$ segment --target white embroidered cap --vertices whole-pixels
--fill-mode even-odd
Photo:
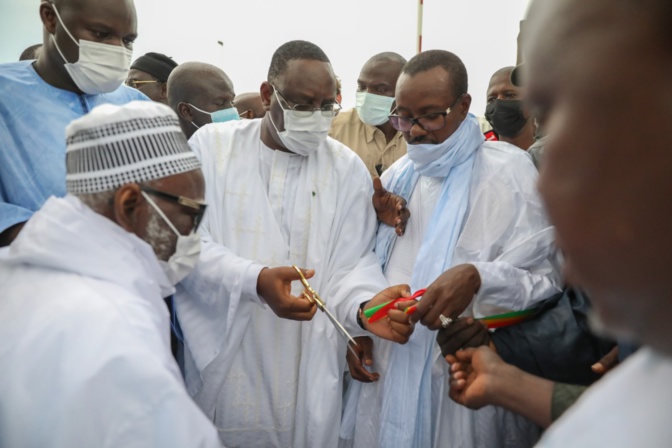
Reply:
[[[169,176],[200,168],[200,163],[188,146],[186,139],[180,128],[176,114],[166,105],[150,101],[134,101],[121,106],[107,104],[99,106],[86,115],[71,122],[66,129],[66,179],[67,191],[72,194],[82,194],[109,191],[128,183],[138,183]]]

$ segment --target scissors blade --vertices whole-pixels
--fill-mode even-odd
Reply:
[[[315,303],[320,310],[324,312],[332,323],[346,340],[348,347],[355,356],[359,359],[359,355],[355,349],[359,345],[344,327],[332,314],[326,307],[325,303],[317,293],[310,285],[298,266],[292,265],[300,277],[300,280],[306,290],[310,292],[310,296],[304,291],[304,295],[310,301]]]
[[[321,309],[327,316],[344,337],[351,343],[356,346],[357,344],[354,339],[338,320],[334,317],[330,311],[325,307]]]

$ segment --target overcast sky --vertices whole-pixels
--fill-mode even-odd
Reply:
[[[179,62],[197,60],[221,66],[233,80],[236,92],[257,91],[267,72],[272,54],[279,45],[292,39],[304,39],[319,45],[331,59],[335,72],[343,79],[343,103],[346,108],[354,106],[356,80],[362,65],[371,56],[382,51],[395,51],[410,59],[416,52],[417,0],[182,0],[136,0],[140,34],[134,49],[134,58],[150,51],[165,53]],[[481,115],[485,108],[485,93],[490,76],[499,68],[516,63],[516,41],[520,21],[524,16],[529,0],[424,0],[423,49],[444,49],[456,53],[465,63],[469,76],[469,90],[473,97],[471,112]],[[25,47],[42,41],[42,26],[38,15],[39,0],[0,0],[0,28],[2,35],[0,63],[16,61]]]

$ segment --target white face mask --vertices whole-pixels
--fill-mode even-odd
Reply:
[[[77,62],[71,63],[66,60],[57,43],[53,34],[50,37],[65,63],[65,68],[75,84],[81,91],[87,94],[97,94],[113,92],[120,87],[127,77],[130,68],[132,57],[132,51],[122,46],[118,46],[98,43],[81,39],[77,41],[65,26],[54,4],[54,11],[60,23],[73,41],[79,48],[79,58]]]
[[[300,155],[307,156],[315,152],[326,140],[333,118],[324,116],[320,110],[313,111],[310,115],[305,116],[297,115],[297,111],[283,108],[284,125],[285,130],[280,132],[273,121],[272,117],[269,112],[269,118],[282,142],[286,148],[295,153]],[[273,88],[277,100],[281,107],[280,99],[277,94],[277,89]]]
[[[161,267],[173,286],[178,283],[186,277],[193,269],[197,263],[200,257],[201,245],[201,240],[200,235],[194,232],[187,236],[180,234],[176,228],[155,203],[145,192],[141,192],[144,197],[177,236],[178,235],[175,253],[171,256],[167,262],[159,260]]]
[[[390,97],[363,92],[356,92],[356,110],[361,120],[366,124],[374,126],[380,125],[388,121],[392,106],[394,102],[394,97]]]

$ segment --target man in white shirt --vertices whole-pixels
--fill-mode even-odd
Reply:
[[[267,112],[263,119],[211,124],[198,130],[189,141],[203,165],[207,188],[206,199],[216,206],[209,211],[203,226],[204,252],[195,272],[183,281],[176,299],[178,317],[185,336],[185,379],[190,393],[219,429],[222,440],[227,447],[334,447],[338,442],[346,345],[330,321],[309,302],[299,297],[300,285],[295,286],[289,295],[291,281],[297,278],[290,264],[312,268],[310,282],[336,316],[353,336],[372,333],[399,342],[406,342],[413,328],[402,311],[393,310],[385,320],[369,325],[366,319],[358,324],[359,306],[388,286],[373,250],[377,221],[372,203],[372,181],[362,161],[351,150],[327,136],[332,119],[339,107],[336,98],[336,81],[329,59],[319,47],[306,41],[291,41],[279,47],[272,59],[267,79],[259,88]],[[408,287],[391,287],[368,303],[368,307],[408,293]],[[286,285],[287,306],[279,308],[269,289],[275,285]]]
[[[170,354],[168,313],[163,298],[173,293],[173,284],[185,275],[198,257],[200,237],[194,232],[205,210],[203,178],[198,161],[189,149],[173,112],[165,105],[149,102],[131,102],[124,106],[102,105],[68,125],[66,155],[68,195],[64,198],[50,197],[42,208],[31,217],[0,263],[0,313],[3,317],[0,336],[0,447],[215,447],[219,446],[216,430],[187,394],[178,367]]]
[[[392,345],[376,339],[374,344],[373,369],[381,374],[382,380],[368,384],[353,383],[348,397],[341,436],[344,445],[388,447],[527,447],[538,439],[538,429],[518,416],[502,409],[489,407],[475,412],[459,406],[447,398],[448,367],[435,340],[437,330],[459,316],[488,316],[506,311],[526,309],[559,291],[560,277],[553,245],[553,232],[535,188],[537,173],[528,156],[513,145],[501,142],[485,142],[477,121],[468,113],[471,100],[469,93],[466,68],[457,56],[446,51],[432,50],[416,55],[404,68],[396,86],[396,107],[389,121],[403,133],[408,145],[408,153],[383,174],[382,179],[387,190],[406,198],[411,214],[404,237],[397,238],[392,227],[381,225],[378,231],[376,250],[389,283],[410,283],[413,292],[428,287],[411,319],[422,322],[406,345]]]

